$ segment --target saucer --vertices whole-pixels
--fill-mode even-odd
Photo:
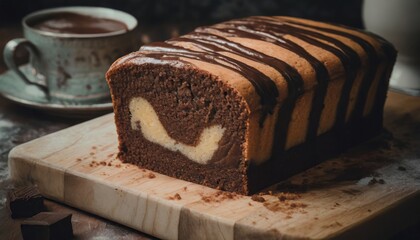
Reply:
[[[413,96],[419,97],[420,95],[420,89],[415,89],[399,88],[400,87],[390,85],[389,90],[394,92],[408,95]]]
[[[53,102],[47,99],[45,94],[37,87],[33,85],[29,85],[24,83],[15,72],[9,70],[0,75],[0,95],[15,103],[23,106],[40,110],[48,114],[53,115],[72,118],[85,118],[103,115],[106,113],[112,112],[112,103],[110,99],[105,100],[97,103],[87,103]],[[31,67],[27,65],[20,66],[21,71],[27,73],[31,71]],[[32,74],[27,74],[25,75],[29,76]]]

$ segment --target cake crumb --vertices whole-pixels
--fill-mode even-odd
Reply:
[[[181,200],[182,199],[180,195],[180,194],[177,193],[173,196],[168,197],[169,200]]]
[[[401,171],[406,171],[406,168],[402,166],[398,166],[398,170]]]
[[[377,183],[381,184],[385,184],[385,180],[383,179],[376,179],[374,176],[368,183],[368,185],[373,185]]]
[[[295,203],[295,209],[296,207],[299,208],[306,208],[308,205],[304,203],[298,202],[299,203]],[[306,213],[306,211],[304,211],[301,213]]]
[[[340,222],[336,221],[334,223],[327,225],[321,226],[324,228],[333,228],[342,226],[342,224]]]
[[[79,162],[83,160],[81,158],[77,158],[77,159],[75,160]]]
[[[102,161],[101,160],[100,165],[105,166],[108,164],[104,161]]]
[[[99,163],[97,161],[93,160],[92,160],[89,165],[91,167],[95,167],[99,166]]]
[[[291,193],[286,192],[282,192],[278,195],[278,199],[282,202],[283,202],[287,200],[296,200],[302,197],[300,196],[302,195]]]
[[[152,179],[156,177],[155,174],[151,173],[149,173],[148,176],[148,178]]]
[[[254,201],[259,202],[265,202],[265,198],[261,196],[257,195],[252,195],[251,199]]]
[[[286,218],[287,219],[291,219],[293,217],[290,215],[286,215],[285,219]]]
[[[265,207],[269,210],[275,212],[276,212],[280,211],[290,215],[297,212],[302,213],[308,213],[302,209],[307,207],[307,204],[306,204],[299,202],[291,202],[291,203],[287,201],[281,202],[282,201],[277,201],[275,202],[264,202],[263,205]]]
[[[92,156],[96,154],[93,152],[88,153]]]
[[[252,224],[255,225],[257,223],[254,221],[252,221]]]
[[[263,205],[264,207],[273,212],[275,212],[280,211],[285,209],[285,206],[282,204],[278,202],[264,202]]]
[[[250,206],[253,206],[251,202],[248,202],[249,207]]]
[[[204,202],[209,203],[207,202],[211,202],[211,200],[212,200],[210,196],[202,196],[201,198]]]
[[[314,220],[318,220],[319,218],[318,217],[314,217]]]
[[[341,190],[341,192],[354,196],[361,194],[363,192],[360,190],[351,188],[349,189],[345,189]]]
[[[368,183],[368,185],[373,185],[377,183],[378,181],[375,177],[371,179]]]
[[[118,168],[122,167],[121,166],[121,164],[116,164],[115,166]]]
[[[235,193],[220,191],[218,191],[217,193],[216,191],[215,197],[219,199],[221,202],[221,200],[230,199],[235,199],[237,196],[237,194]]]
[[[92,146],[92,149],[95,150],[98,148],[96,146]]]
[[[228,192],[224,192],[224,196],[225,195],[227,199],[231,199],[235,198],[236,195],[234,193]]]
[[[215,193],[209,195],[205,195],[201,193],[201,199],[205,202],[220,202],[226,200],[231,200],[238,199],[239,197],[239,195],[235,193],[227,192],[225,192],[220,190]]]
[[[110,162],[106,165],[111,166],[112,166],[112,163]]]
[[[112,154],[108,154],[107,157],[110,158],[114,156],[114,153],[110,153]]]
[[[187,186],[184,186],[183,189],[183,191],[187,191],[188,187],[187,189]]]
[[[261,214],[258,215],[258,216],[267,220],[270,219],[268,217]]]

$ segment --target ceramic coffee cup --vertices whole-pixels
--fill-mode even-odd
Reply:
[[[135,29],[138,21],[132,16],[123,12],[111,9],[96,7],[63,7],[38,11],[28,15],[22,21],[24,38],[13,39],[6,44],[4,51],[4,59],[7,66],[18,74],[20,78],[28,84],[35,85],[45,92],[50,101],[65,101],[75,103],[94,103],[109,98],[109,90],[104,75],[111,64],[118,58],[130,52],[137,50],[140,42],[136,40]],[[66,24],[58,20],[52,24],[60,31],[53,31],[35,25],[49,18],[54,20],[54,16],[68,16],[74,17],[78,20],[85,19],[91,20],[99,19],[106,20],[123,27],[111,29],[104,31],[94,31],[76,32],[66,29]],[[16,49],[21,46],[28,50],[30,57],[29,64],[32,71],[23,71],[15,64],[14,55]]]

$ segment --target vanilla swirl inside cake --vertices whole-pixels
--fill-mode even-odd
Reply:
[[[162,42],[145,45],[138,51],[121,58],[113,64],[107,74],[114,106],[115,118],[119,140],[119,157],[124,161],[174,177],[227,191],[250,194],[319,163],[351,146],[379,133],[382,128],[383,109],[390,75],[396,56],[396,51],[388,42],[376,35],[352,28],[290,17],[255,17],[233,20],[207,27],[201,27],[188,34]]]

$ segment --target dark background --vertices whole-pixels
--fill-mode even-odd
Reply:
[[[143,42],[159,40],[163,40],[172,36],[185,33],[197,26],[215,23],[229,19],[254,15],[287,15],[343,24],[361,28],[363,27],[361,16],[362,0],[349,0],[345,1],[329,0],[234,0],[227,1],[219,0],[122,0],[47,0],[0,0],[0,26],[10,24],[17,23],[27,14],[37,10],[54,7],[65,6],[99,6],[117,9],[127,12],[135,16],[139,21],[140,29],[151,37],[151,39],[143,39]]]

